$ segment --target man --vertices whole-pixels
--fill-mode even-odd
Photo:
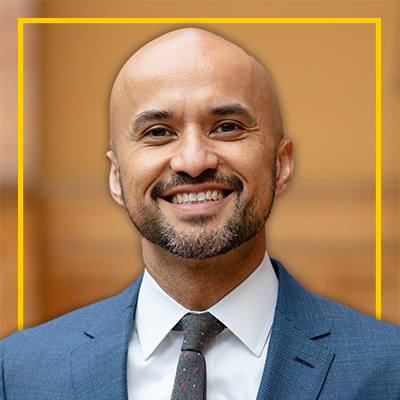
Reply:
[[[211,33],[195,29],[184,29],[169,33],[144,46],[125,64],[117,78],[111,96],[111,151],[106,154],[111,164],[110,185],[112,196],[125,209],[142,236],[143,257],[146,269],[143,277],[119,296],[74,312],[39,327],[13,335],[2,342],[2,376],[0,394],[4,399],[193,399],[369,399],[400,399],[400,330],[309,293],[294,281],[279,262],[269,259],[266,253],[264,227],[274,201],[287,187],[293,172],[292,143],[284,138],[279,108],[272,85],[265,70],[240,48]]]

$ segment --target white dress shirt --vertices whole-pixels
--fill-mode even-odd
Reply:
[[[260,266],[242,283],[207,311],[221,321],[227,328],[212,341],[204,352],[207,372],[207,400],[245,400],[256,399],[266,359],[270,333],[273,321],[278,291],[278,282],[267,253]],[[127,373],[128,383],[128,400],[147,400],[170,399],[184,333],[171,330],[186,313],[190,312],[163,291],[147,271],[145,271],[138,298],[133,327],[129,344]]]

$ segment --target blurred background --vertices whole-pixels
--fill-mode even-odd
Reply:
[[[24,26],[24,327],[31,327],[83,306],[117,294],[131,284],[143,270],[139,237],[123,209],[113,202],[108,190],[108,102],[113,80],[127,59],[142,45],[162,34],[187,24],[113,24],[31,23]],[[269,72],[281,104],[287,138],[293,139],[295,151],[295,175],[287,192],[276,201],[266,234],[269,254],[282,262],[293,276],[309,290],[375,317],[375,24],[266,24],[189,24],[212,31],[239,45],[261,62]],[[0,338],[17,330],[17,18],[26,17],[197,17],[369,17],[382,19],[382,320],[400,325],[399,272],[399,6],[398,1],[233,1],[174,1],[1,1],[1,235]]]

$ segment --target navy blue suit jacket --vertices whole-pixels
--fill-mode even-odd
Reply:
[[[400,328],[381,322],[306,291],[291,277],[279,262],[272,260],[279,282],[278,298],[267,358],[257,399],[301,400],[324,399],[334,400],[355,399],[400,400]],[[141,279],[118,296],[76,311],[38,327],[13,334],[1,342],[1,356],[2,374],[0,382],[0,398],[10,400],[46,400],[67,399],[102,400],[127,399],[127,354],[137,296]],[[238,380],[242,365],[238,364]]]

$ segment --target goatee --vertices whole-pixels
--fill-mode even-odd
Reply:
[[[122,197],[125,207],[131,220],[142,236],[150,242],[167,250],[173,254],[184,258],[201,260],[224,254],[250,240],[264,227],[272,209],[276,183],[275,160],[273,161],[271,175],[271,203],[266,215],[258,215],[258,200],[254,198],[243,200],[243,182],[237,177],[218,174],[215,170],[206,170],[199,176],[194,178],[185,173],[176,174],[169,182],[159,182],[153,189],[151,195],[152,205],[141,205],[138,209],[137,217],[133,218],[130,208],[131,205],[125,194],[122,176],[119,169],[119,179]],[[179,185],[201,184],[199,183],[220,183],[226,185],[232,189],[231,196],[236,194],[236,199],[233,213],[222,227],[212,231],[204,224],[215,216],[204,216],[186,217],[185,222],[191,225],[187,230],[180,232],[168,221],[159,206],[159,202],[165,192]]]

